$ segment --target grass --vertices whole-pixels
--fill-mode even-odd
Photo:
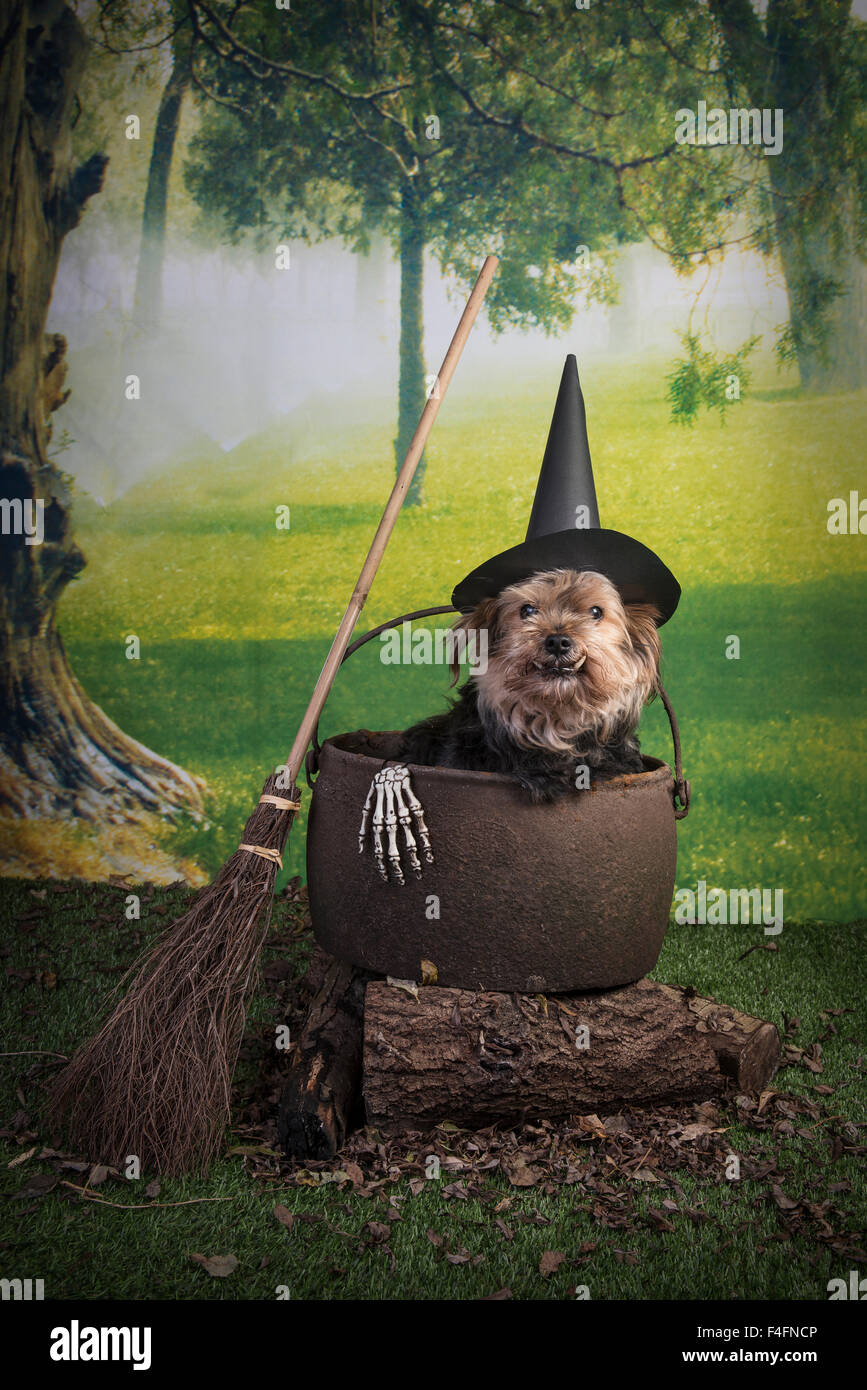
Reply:
[[[763,367],[755,391],[721,426],[714,414],[690,430],[670,424],[664,399],[664,363],[596,365],[584,374],[602,522],[649,541],[676,572],[685,594],[664,633],[664,678],[683,728],[685,762],[695,796],[693,815],[681,825],[678,885],[783,888],[788,916],[846,921],[864,911],[861,769],[865,748],[865,628],[862,618],[864,538],[827,534],[827,501],[859,486],[867,393],[808,400]],[[319,401],[322,430],[311,432],[307,406],[297,434],[290,419],[222,456],[189,458],[132,489],[106,512],[82,498],[77,528],[90,563],[61,603],[60,625],[76,671],[91,694],[126,731],[205,778],[215,793],[207,829],[183,826],[166,843],[212,873],[229,853],[267,772],[283,760],[354,582],[390,483],[391,431],[366,402]],[[402,513],[361,623],[362,629],[413,608],[447,602],[455,582],[474,564],[523,535],[552,403],[551,373],[510,382],[508,393],[491,381],[456,382],[428,450],[426,506]],[[441,706],[449,682],[444,669],[381,666],[373,643],[339,676],[322,721],[326,733],[357,727],[399,727]],[[643,737],[647,750],[669,758],[670,742],[660,707],[647,712]],[[304,818],[292,836],[286,876],[304,870]],[[134,632],[141,640],[141,660],[126,660],[125,638]],[[275,530],[275,507],[290,506],[291,530]],[[727,659],[733,635],[740,643],[738,659]]]
[[[47,1297],[64,1299],[271,1300],[282,1285],[293,1299],[473,1299],[508,1286],[516,1299],[568,1298],[581,1283],[598,1299],[825,1299],[828,1279],[847,1276],[853,1260],[804,1236],[786,1237],[765,1180],[725,1181],[721,1174],[670,1173],[657,1185],[611,1171],[612,1222],[602,1226],[581,1184],[547,1193],[512,1188],[500,1171],[480,1175],[481,1186],[499,1202],[513,1238],[504,1239],[490,1201],[445,1198],[446,1174],[413,1197],[403,1172],[370,1197],[298,1181],[297,1171],[257,1176],[243,1156],[221,1158],[209,1179],[162,1180],[160,1203],[220,1198],[225,1200],[148,1209],[147,1173],[136,1181],[108,1180],[97,1194],[114,1202],[144,1205],[129,1212],[83,1200],[60,1186],[41,1198],[14,1197],[36,1173],[54,1171],[38,1154],[51,1137],[39,1121],[42,1082],[52,1071],[43,1058],[5,1058],[0,1061],[0,1112],[5,1120],[23,1107],[30,1120],[15,1139],[5,1127],[0,1142],[0,1191],[4,1195],[0,1251],[1,1275],[45,1278]],[[776,951],[742,952],[764,939],[756,928],[671,927],[655,977],[692,983],[784,1027],[794,1012],[801,1018],[797,1038],[803,1047],[825,1027],[822,1009],[852,1009],[836,1018],[838,1033],[823,1046],[821,1075],[788,1068],[771,1085],[779,1091],[817,1097],[816,1084],[831,1087],[830,1112],[855,1122],[867,1119],[859,1066],[865,1042],[865,1008],[850,965],[866,942],[864,924],[786,926]],[[94,1001],[117,976],[117,969],[183,904],[186,890],[159,890],[143,897],[141,921],[126,919],[126,889],[68,884],[63,891],[10,880],[4,898],[5,964],[11,984],[0,1000],[0,1025],[6,1048],[66,1052],[90,1027]],[[831,1162],[826,1124],[803,1134],[758,1136],[757,1150],[776,1158],[788,1195],[821,1204],[831,1184],[851,1183],[851,1189],[830,1197],[846,1230],[858,1232],[867,1214],[864,1164],[845,1154]],[[248,1050],[264,1052],[272,1040],[275,1014],[266,989],[252,1014]],[[227,1279],[212,1279],[189,1256],[233,1253],[239,1265]],[[265,960],[287,957],[298,974],[310,947],[303,935],[290,950],[272,948]],[[746,1154],[757,1137],[735,1121],[725,1138],[732,1151]],[[650,1212],[671,1196],[678,1202],[670,1231],[656,1229]],[[452,1266],[429,1238],[430,1230],[471,1260]],[[549,1249],[567,1256],[559,1270],[547,1278],[538,1271],[542,1254]],[[390,1222],[389,1252],[371,1237],[367,1222]],[[274,1203],[285,1205],[297,1218],[291,1234],[273,1217]],[[285,930],[291,911],[278,901],[278,925]],[[10,1169],[8,1163],[33,1149],[34,1156]],[[52,988],[39,982],[46,970],[57,977]],[[72,1171],[59,1175],[80,1185],[86,1178]],[[688,1206],[703,1214],[697,1223],[687,1216]]]
[[[866,393],[812,401],[764,368],[751,395],[721,428],[714,415],[683,431],[668,422],[662,363],[599,364],[583,374],[603,523],[647,540],[671,565],[685,589],[680,609],[664,632],[665,682],[681,721],[694,808],[679,828],[678,886],[783,888],[786,926],[771,952],[760,928],[671,927],[655,976],[694,987],[779,1024],[800,1017],[799,1041],[817,1038],[831,1009],[849,1008],[824,1048],[822,1076],[788,1068],[773,1086],[804,1095],[829,1085],[829,1105],[849,1123],[864,1123],[864,1011],[853,969],[864,933],[863,789],[864,709],[863,538],[827,535],[827,503],[861,483]],[[320,431],[286,421],[226,454],[188,456],[102,511],[82,496],[76,526],[89,565],[63,598],[59,622],[75,671],[88,691],[126,731],[205,778],[213,791],[208,825],[180,825],[165,833],[163,848],[212,872],[231,850],[267,771],[283,759],[357,574],[391,479],[391,424],[369,407],[334,397],[315,404]],[[490,1203],[446,1199],[437,1183],[412,1198],[400,1174],[380,1198],[304,1185],[288,1174],[265,1183],[241,1157],[225,1157],[208,1180],[163,1181],[160,1201],[225,1196],[226,1202],[125,1212],[57,1195],[4,1202],[1,1273],[45,1277],[49,1298],[270,1299],[283,1284],[294,1299],[474,1298],[508,1285],[519,1299],[559,1299],[584,1282],[594,1298],[825,1298],[828,1278],[847,1275],[855,1257],[783,1232],[765,1182],[679,1175],[678,1207],[691,1203],[710,1218],[695,1225],[678,1211],[671,1231],[657,1230],[648,1211],[674,1190],[611,1175],[630,1218],[626,1229],[602,1226],[579,1189],[518,1191],[495,1171],[483,1183],[509,1205],[510,1242],[494,1227]],[[428,452],[426,507],[402,515],[366,611],[364,627],[426,604],[445,603],[463,572],[523,536],[553,399],[551,374],[506,383],[467,375],[455,383]],[[5,967],[14,972],[0,1003],[4,1047],[67,1051],[90,1030],[92,1009],[123,963],[183,900],[178,889],[152,895],[141,924],[123,917],[124,890],[7,881],[3,896]],[[323,731],[402,725],[439,705],[448,681],[441,669],[382,666],[370,647],[342,673],[327,706]],[[851,1232],[864,1228],[866,1180],[854,1157],[829,1155],[830,1121],[808,1134],[759,1135],[733,1124],[731,1146],[766,1145],[786,1173],[786,1192],[836,1204]],[[7,1197],[51,1164],[38,1158],[44,1059],[0,1059],[2,1190]],[[663,710],[653,706],[641,733],[647,752],[669,756]],[[265,993],[252,1013],[251,1038],[262,1050],[273,1033],[274,1004]],[[234,1253],[239,1267],[227,1280],[211,1279],[189,1255]],[[452,1266],[427,1236],[430,1229],[467,1249],[470,1262]],[[144,1201],[145,1179],[101,1188],[114,1202]],[[388,1254],[369,1234],[367,1222],[384,1220],[396,1210]],[[282,878],[304,869],[303,815]],[[543,1278],[538,1259],[551,1248],[568,1256],[556,1274]],[[33,1140],[7,1126],[15,1110],[32,1111]],[[272,1216],[277,1200],[301,1217],[290,1235]],[[282,950],[298,974],[309,941]],[[124,641],[133,632],[141,639],[141,660],[127,661]],[[275,530],[275,507],[291,507],[291,531]],[[724,655],[731,636],[740,638],[739,660]],[[38,1153],[10,1170],[7,1164],[33,1146]],[[104,920],[91,931],[96,891]]]

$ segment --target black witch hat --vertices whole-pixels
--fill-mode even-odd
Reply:
[[[638,541],[617,531],[601,529],[588,442],[584,403],[574,354],[567,357],[565,364],[525,541],[481,564],[459,583],[451,597],[454,608],[470,612],[480,601],[539,572],[560,568],[601,572],[616,585],[625,603],[652,603],[661,613],[658,626],[667,621],[676,609],[681,591],[677,580],[654,552]]]

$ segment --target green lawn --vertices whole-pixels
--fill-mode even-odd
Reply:
[[[44,1080],[54,1073],[51,1058],[0,1058],[0,1276],[45,1278],[46,1298],[270,1300],[283,1285],[294,1299],[473,1299],[508,1287],[516,1299],[562,1299],[584,1283],[593,1299],[827,1299],[828,1279],[843,1277],[862,1260],[867,1188],[863,1158],[865,1007],[851,964],[865,948],[865,925],[788,925],[771,951],[743,952],[764,939],[754,928],[671,927],[655,977],[686,982],[773,1021],[803,1050],[824,1035],[817,1073],[797,1064],[777,1073],[767,1129],[756,1133],[733,1102],[721,1109],[722,1149],[703,1153],[700,1169],[660,1168],[670,1118],[652,1148],[639,1145],[632,1165],[615,1164],[589,1136],[568,1132],[554,1154],[553,1139],[533,1125],[517,1134],[556,1175],[572,1163],[583,1175],[568,1185],[513,1187],[500,1165],[476,1170],[471,1136],[449,1128],[380,1150],[377,1134],[367,1134],[367,1154],[350,1154],[380,1186],[366,1194],[321,1179],[348,1166],[348,1159],[298,1170],[265,1155],[223,1157],[209,1179],[163,1180],[158,1193],[148,1192],[149,1173],[134,1181],[111,1177],[92,1192],[117,1208],[82,1197],[63,1183],[86,1184],[88,1171],[71,1166],[40,1118]],[[4,891],[2,921],[8,987],[0,998],[0,1029],[8,1051],[30,1048],[65,1053],[91,1029],[93,1004],[117,977],[117,969],[181,908],[188,890],[158,890],[143,899],[141,923],[124,919],[126,889],[9,882]],[[252,1012],[236,1089],[246,1116],[251,1088],[271,1118],[281,1069],[273,1061],[274,1023],[293,1017],[291,977],[301,974],[310,936],[294,934],[299,911],[281,900],[264,967],[291,965],[288,991],[266,984]],[[235,1255],[238,1265],[227,1279],[210,1278],[189,1256]],[[442,1177],[411,1189],[424,1157],[437,1150],[443,1159]],[[546,1250],[566,1257],[555,1273],[543,1277],[538,1266]],[[723,1157],[741,1155],[741,1180],[725,1180]],[[273,1216],[278,1203],[295,1216],[291,1232]],[[813,1115],[787,1120],[793,1102],[811,1104]],[[244,1129],[228,1136],[227,1149],[252,1142]],[[781,1211],[773,1188],[798,1207]],[[451,1190],[457,1181],[469,1191],[464,1199]]]
[[[744,1156],[745,1178],[726,1183],[714,1158],[648,1183],[613,1165],[593,1142],[575,1140],[574,1157],[597,1184],[513,1189],[499,1167],[478,1174],[467,1201],[446,1193],[447,1177],[412,1195],[406,1152],[393,1165],[372,1135],[370,1160],[383,1184],[369,1197],[259,1158],[223,1157],[209,1180],[163,1181],[159,1202],[223,1196],[230,1201],[126,1211],[85,1200],[59,1185],[43,1196],[27,1185],[40,1173],[81,1184],[76,1169],[60,1170],[39,1114],[47,1059],[0,1059],[0,1174],[5,1200],[1,1274],[46,1277],[48,1297],[267,1299],[283,1284],[294,1298],[475,1298],[508,1286],[516,1298],[559,1299],[584,1282],[594,1298],[826,1298],[826,1284],[861,1261],[866,1194],[863,1163],[865,1017],[856,968],[864,947],[863,763],[864,747],[864,537],[827,535],[827,502],[861,483],[867,395],[808,401],[762,366],[753,395],[721,426],[714,415],[687,432],[668,423],[661,363],[593,365],[583,372],[602,521],[651,543],[683,584],[682,607],[664,631],[664,679],[680,720],[694,809],[679,827],[678,885],[784,889],[786,926],[770,948],[760,928],[671,927],[656,974],[775,1021],[802,1048],[822,1039],[821,1072],[796,1064],[778,1074],[763,1130],[730,1104],[719,1121],[728,1147]],[[127,732],[207,779],[213,793],[208,826],[167,830],[167,843],[213,872],[232,848],[268,770],[283,760],[378,519],[391,476],[391,424],[369,402],[320,401],[321,432],[287,422],[233,451],[185,459],[104,511],[82,497],[76,525],[89,565],[64,598],[59,623],[76,672],[89,692]],[[447,599],[456,581],[477,562],[523,536],[557,382],[548,373],[516,379],[458,379],[429,447],[426,507],[402,515],[361,626]],[[125,961],[180,907],[182,890],[153,893],[141,925],[124,920],[121,889],[78,885],[63,893],[43,884],[7,881],[3,895],[6,989],[0,1007],[4,1048],[67,1051],[90,1032],[92,1010]],[[382,666],[372,645],[341,673],[323,721],[325,731],[402,725],[439,705],[448,684],[443,669]],[[265,1058],[292,996],[263,991],[253,1012],[238,1099]],[[300,974],[309,943],[282,902],[268,961]],[[452,1173],[473,1173],[467,1137],[447,1130],[423,1142],[453,1156]],[[664,713],[652,706],[642,735],[647,752],[670,756]],[[144,1183],[115,1180],[99,1189],[112,1202],[150,1204]],[[235,1274],[212,1280],[189,1255],[235,1254]],[[280,882],[303,869],[303,813]],[[538,1264],[549,1249],[567,1257],[547,1279]],[[275,1201],[297,1216],[291,1233],[272,1216]],[[274,508],[291,506],[291,531],[274,530]],[[141,661],[124,659],[127,634],[141,638]],[[774,1184],[798,1205],[793,1217],[771,1193]],[[730,636],[740,637],[740,660],[724,657]],[[811,1117],[786,1118],[802,1102]],[[611,1193],[598,1197],[600,1171]]]
[[[711,415],[690,430],[670,424],[664,397],[664,363],[591,367],[583,372],[602,521],[651,543],[676,572],[685,593],[678,612],[664,630],[664,679],[681,723],[695,809],[679,831],[678,885],[783,888],[788,917],[850,920],[865,904],[861,770],[865,749],[864,537],[827,534],[827,502],[860,484],[867,411],[867,392],[812,401],[784,388],[768,365],[758,372],[756,393],[731,412],[724,427]],[[317,403],[324,425],[312,444],[308,424],[296,439],[290,422],[223,455],[185,460],[102,511],[83,498],[78,527],[89,565],[63,600],[59,622],[76,670],[90,693],[131,734],[206,778],[215,793],[208,830],[184,827],[174,843],[213,872],[232,847],[265,775],[286,753],[371,537],[390,481],[390,428],[368,423],[375,410],[337,398]],[[507,393],[489,381],[456,382],[429,445],[426,506],[401,515],[360,629],[414,608],[447,602],[455,582],[475,563],[523,536],[551,410],[553,382],[549,374],[509,381]],[[340,675],[322,728],[397,727],[441,706],[449,681],[443,669],[383,666],[374,643]],[[668,758],[670,746],[662,710],[654,706],[645,719],[645,749]],[[303,820],[293,834],[286,873],[303,872]],[[126,661],[123,640],[131,632],[141,638],[141,661]],[[290,505],[292,529],[277,533],[274,508]],[[740,659],[725,658],[728,637],[740,638]]]

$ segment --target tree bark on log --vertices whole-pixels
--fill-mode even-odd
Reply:
[[[776,1026],[685,990],[645,980],[609,992],[548,997],[470,991],[435,986],[418,989],[418,998],[378,980],[367,985],[364,1009],[363,1091],[368,1122],[382,1129],[423,1128],[447,1119],[471,1128],[494,1122],[611,1110],[624,1106],[671,1104],[719,1095],[728,1089],[757,1090],[766,1084],[779,1063],[780,1043]]]
[[[317,948],[306,976],[316,988],[292,1062],[278,1112],[278,1138],[288,1157],[296,1159],[326,1159],[334,1156],[342,1146],[352,1119],[361,1120],[360,1107],[364,995],[369,975],[351,964],[335,960]]]

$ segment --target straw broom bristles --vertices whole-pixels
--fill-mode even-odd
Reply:
[[[146,957],[134,965],[117,988],[129,984],[125,994],[94,1037],[78,1050],[51,1088],[49,1104],[52,1118],[65,1121],[70,1141],[93,1158],[120,1167],[134,1154],[143,1168],[169,1175],[209,1169],[230,1116],[231,1082],[243,1034],[247,1004],[256,983],[258,959],[269,927],[277,862],[240,848],[224,864],[214,882],[201,890],[189,910],[163,933]],[[296,812],[261,801],[247,821],[242,842],[281,854]],[[262,793],[297,803],[296,787],[287,792],[273,775],[267,780]]]

